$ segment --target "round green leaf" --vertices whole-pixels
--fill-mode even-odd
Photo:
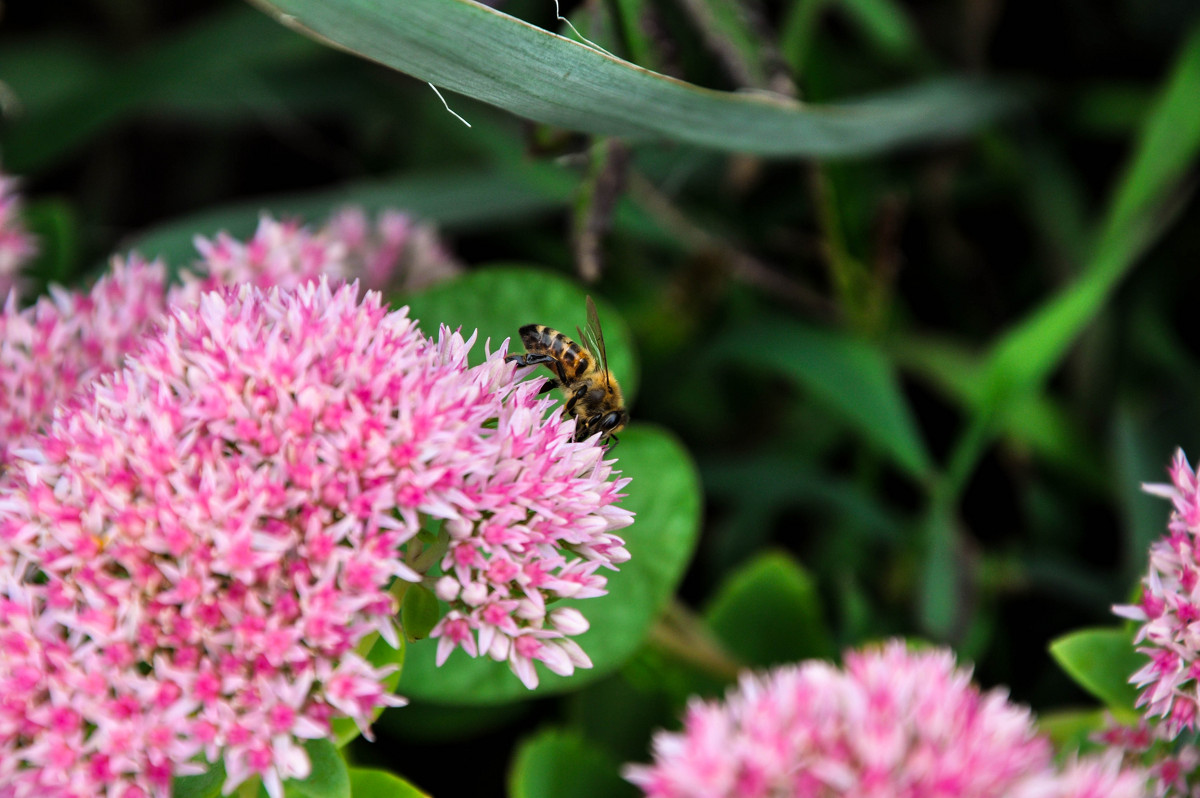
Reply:
[[[730,576],[721,587],[706,611],[706,621],[732,655],[752,666],[766,666],[812,658],[830,658],[837,652],[825,621],[815,583],[800,564],[784,553],[769,552],[757,557]]]
[[[545,730],[521,744],[509,775],[509,795],[513,798],[616,798],[638,795],[637,789],[620,778],[618,764],[604,752],[591,745],[579,735],[557,730]]]
[[[1113,712],[1133,712],[1138,690],[1128,682],[1130,677],[1146,663],[1146,657],[1135,650],[1131,633],[1125,630],[1108,628],[1081,630],[1059,638],[1050,645],[1050,654],[1076,683],[1105,703]]]
[[[455,651],[440,669],[435,666],[436,641],[423,641],[410,646],[398,692],[432,702],[455,704],[498,703],[573,689],[616,668],[637,650],[662,606],[674,592],[696,544],[700,518],[701,496],[699,478],[687,453],[677,441],[663,429],[635,423],[621,435],[621,442],[613,452],[623,476],[632,477],[621,505],[637,514],[634,524],[622,531],[633,558],[609,575],[608,596],[563,603],[578,608],[590,621],[590,629],[577,639],[595,666],[566,678],[552,674],[538,666],[541,679],[536,691],[527,691],[506,665],[483,657],[474,660],[461,651]]]
[[[407,586],[401,609],[401,623],[406,637],[411,641],[426,638],[440,619],[440,605],[436,597],[430,590],[419,584]]]
[[[430,798],[429,795],[403,779],[389,772],[376,769],[350,768],[349,773],[352,798]]]
[[[417,295],[405,296],[399,301],[410,306],[410,315],[418,320],[425,335],[436,335],[439,323],[454,329],[461,326],[465,336],[478,328],[479,337],[471,358],[472,365],[483,361],[483,342],[489,339],[494,351],[505,338],[511,338],[510,351],[523,351],[518,335],[519,327],[533,323],[550,326],[577,340],[576,328],[586,324],[586,291],[573,281],[555,273],[520,265],[493,265],[436,285]],[[631,332],[615,309],[600,297],[594,296],[603,330],[609,368],[619,381],[627,404],[636,394],[638,375]],[[544,368],[536,372],[543,377],[549,374]]]
[[[289,780],[284,783],[285,798],[350,798],[351,794],[350,780],[347,765],[338,748],[330,741],[323,739],[305,741],[304,746],[311,761],[312,769],[308,778],[303,780]],[[265,789],[260,789],[260,795],[265,795]]]

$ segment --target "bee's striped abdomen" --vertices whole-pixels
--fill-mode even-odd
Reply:
[[[588,354],[579,344],[557,330],[544,325],[526,325],[520,329],[520,336],[527,352],[549,354],[562,365],[564,374],[568,382],[574,382],[587,372],[591,364]]]

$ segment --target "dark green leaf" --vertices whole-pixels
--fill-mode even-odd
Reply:
[[[1074,681],[1103,702],[1107,708],[1115,712],[1132,713],[1137,696],[1137,689],[1129,683],[1129,678],[1146,663],[1146,656],[1135,652],[1131,633],[1122,629],[1089,629],[1075,632],[1059,638],[1050,644],[1050,653]]]
[[[609,577],[609,595],[574,603],[588,619],[592,628],[577,639],[595,665],[566,679],[544,672],[538,690],[528,692],[504,664],[484,658],[472,659],[457,650],[440,669],[434,665],[436,642],[429,640],[411,646],[399,692],[425,700],[453,704],[496,703],[567,690],[593,680],[616,668],[639,647],[660,609],[672,595],[696,544],[700,515],[700,484],[687,452],[665,430],[635,423],[623,433],[614,453],[623,476],[633,478],[621,505],[638,514],[635,523],[622,532],[633,558]]]
[[[227,13],[213,14],[179,33],[120,61],[93,57],[75,43],[56,41],[0,51],[0,70],[19,97],[27,97],[31,114],[6,132],[4,143],[5,168],[20,173],[32,172],[57,160],[129,113],[173,100],[185,100],[196,93],[211,95],[220,86],[227,101],[239,99],[255,70],[319,52],[312,44],[263,22],[261,18],[235,5]]]
[[[774,319],[767,323],[743,326],[714,347],[714,352],[730,362],[750,364],[782,374],[810,392],[843,421],[912,475],[924,478],[932,469],[931,461],[890,363],[876,346],[845,334],[816,328],[785,319]],[[770,347],[762,346],[763,341],[773,342]]]
[[[750,666],[761,667],[813,658],[829,658],[835,655],[836,649],[826,623],[815,583],[801,565],[786,554],[769,552],[759,556],[730,576],[719,589],[705,613],[708,624],[733,656]]]
[[[509,798],[617,798],[637,795],[638,791],[620,777],[617,763],[602,751],[592,746],[579,735],[556,730],[546,730],[523,742],[518,751],[509,775]]]
[[[648,71],[587,46],[540,29],[470,0],[406,0],[402,3],[354,0],[331,4],[322,0],[255,0],[265,11],[302,32],[452,91],[479,99],[535,121],[602,135],[665,138],[722,149],[782,156],[864,155],[901,144],[963,135],[1012,106],[1013,95],[992,83],[945,79],[837,106],[815,107],[776,96],[715,92]]]
[[[486,223],[493,224],[534,216],[565,207],[570,191],[569,181],[546,181],[544,172],[534,171],[535,180],[497,173],[472,171],[463,173],[410,176],[398,180],[362,182],[332,190],[303,195],[287,195],[244,202],[189,216],[140,234],[126,247],[150,258],[160,257],[176,268],[193,263],[197,258],[193,242],[196,235],[211,236],[222,230],[242,239],[252,235],[261,214],[267,212],[279,217],[297,217],[312,225],[321,224],[335,209],[348,204],[359,204],[371,213],[386,208],[396,208],[450,230],[460,229]]]
[[[440,619],[440,605],[435,595],[422,585],[414,584],[406,588],[401,610],[401,624],[405,635],[410,642],[426,638]]]
[[[752,27],[748,18],[749,11],[744,4],[727,0],[683,0],[682,5],[701,32],[710,51],[720,60],[726,71],[739,86],[747,88],[767,88],[769,81],[768,60],[772,53],[770,48]]]
[[[178,777],[173,780],[171,795],[175,798],[216,798],[220,793],[226,777],[226,773],[223,761],[219,761],[214,765],[210,765],[205,773],[193,776]]]

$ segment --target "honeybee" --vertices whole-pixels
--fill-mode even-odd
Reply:
[[[564,418],[574,417],[577,422],[573,440],[582,441],[599,431],[603,442],[618,443],[615,433],[624,428],[629,418],[618,383],[608,369],[605,346],[596,308],[589,295],[586,300],[587,314],[586,331],[576,328],[585,345],[581,345],[555,329],[539,324],[525,325],[518,330],[527,353],[506,355],[506,359],[522,367],[545,364],[555,376],[541,389],[543,393],[557,387],[563,389],[566,399],[562,414]]]

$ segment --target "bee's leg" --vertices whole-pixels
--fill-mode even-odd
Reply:
[[[554,366],[549,364],[557,364],[557,362],[552,356],[544,354],[520,353],[522,354],[510,354],[505,356],[505,362],[515,362],[518,367],[526,367],[547,364],[554,370]]]
[[[568,412],[572,412],[578,401],[586,394],[588,389],[587,386],[581,386],[571,395],[566,404],[564,409]]]

